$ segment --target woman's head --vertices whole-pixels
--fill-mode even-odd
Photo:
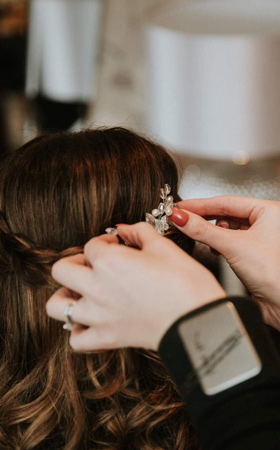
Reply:
[[[173,193],[177,194],[177,170],[171,157],[159,146],[125,129],[124,128],[88,130],[76,133],[59,133],[34,139],[16,152],[2,171],[2,191],[0,209],[5,211],[7,219],[14,231],[25,234],[39,246],[56,248],[58,250],[77,245],[82,245],[90,237],[104,232],[104,227],[122,222],[136,222],[145,218],[145,213],[156,207],[159,201],[159,190],[166,182],[172,186]]]
[[[142,370],[134,351],[105,352],[89,357],[73,355],[68,345],[67,336],[60,325],[48,318],[44,311],[45,302],[55,287],[50,275],[51,265],[62,256],[80,251],[87,240],[94,236],[104,233],[106,227],[121,223],[133,223],[145,219],[145,214],[158,206],[160,189],[166,182],[171,186],[174,199],[178,200],[178,180],[176,167],[172,159],[162,147],[130,131],[120,128],[88,130],[75,133],[59,133],[39,137],[27,143],[5,161],[0,176],[0,286],[2,294],[1,303],[0,334],[0,377],[5,382],[0,388],[0,413],[5,410],[5,423],[3,430],[14,438],[11,448],[29,449],[35,443],[59,431],[64,422],[65,435],[60,437],[63,446],[67,441],[69,450],[76,448],[86,430],[95,429],[95,435],[108,444],[110,438],[103,437],[108,433],[116,437],[122,435],[116,427],[112,413],[105,420],[103,400],[111,412],[118,403],[120,411],[119,421],[130,400],[132,410],[135,401],[144,410],[140,398],[148,381],[143,378],[140,384],[138,377]],[[152,363],[150,380],[166,376],[161,364],[144,356],[147,367]],[[86,408],[95,416],[95,424],[87,425]],[[175,391],[168,386],[170,402],[178,402]],[[0,428],[0,444],[5,442],[5,432]],[[191,250],[193,242],[183,239]],[[130,422],[142,414],[135,412]],[[126,395],[131,400],[115,399]],[[135,386],[128,389],[129,382]]]
[[[171,184],[174,201],[178,200],[178,178],[176,166],[172,159],[162,147],[132,132],[122,128],[87,130],[75,133],[59,133],[38,137],[22,147],[9,158],[3,168],[0,180],[0,209],[4,215],[12,235],[20,236],[22,241],[9,245],[14,257],[19,253],[19,264],[15,264],[18,276],[22,265],[24,281],[28,281],[28,269],[33,264],[27,264],[32,258],[32,244],[38,249],[43,248],[42,262],[44,262],[47,249],[51,260],[53,251],[58,255],[66,249],[84,245],[87,240],[94,236],[104,233],[106,227],[119,223],[134,223],[145,219],[145,213],[158,206],[160,189],[165,183]],[[38,284],[38,267],[36,267],[37,276],[30,270],[30,283]],[[183,237],[187,249],[192,249],[192,241]],[[41,254],[34,252],[38,260]]]

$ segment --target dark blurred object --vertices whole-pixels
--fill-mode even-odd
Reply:
[[[33,110],[33,118],[39,132],[63,130],[82,127],[87,111],[87,105],[92,104],[97,96],[98,76],[99,45],[101,30],[102,31],[104,0],[79,0],[75,1],[61,0],[30,0],[29,11],[29,30],[27,54],[26,96],[32,102]]]
[[[5,128],[4,123],[3,111],[1,103],[0,104],[0,165],[1,167],[1,163],[5,156],[8,151],[7,137]]]
[[[23,142],[17,142],[17,136],[22,128],[17,121],[21,107],[17,107],[17,97],[20,97],[19,103],[22,104],[22,99],[25,83],[26,52],[27,42],[28,12],[27,0],[0,0],[0,137],[1,141],[0,148],[0,159],[11,149],[19,144]],[[11,113],[11,106],[16,107],[15,115]]]
[[[60,102],[48,99],[42,96],[38,96],[35,100],[34,104],[35,108],[35,113],[37,120],[38,126],[42,132],[49,131],[53,131],[66,130],[70,128],[76,121],[85,117],[88,108],[87,104],[79,102]]]
[[[10,90],[23,90],[25,83],[25,71],[26,49],[26,35],[14,35],[16,36],[4,37],[6,38],[0,37],[0,69],[1,85],[1,89]]]
[[[26,40],[27,24],[27,2],[22,0],[10,2],[0,0],[0,83],[1,89],[8,90],[23,90],[25,83],[25,72],[26,50],[27,38]]]

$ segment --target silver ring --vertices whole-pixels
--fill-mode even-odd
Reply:
[[[73,299],[69,301],[65,308],[64,312],[65,320],[66,318],[64,325],[63,324],[63,329],[70,331],[72,331],[74,323],[72,319],[73,308],[77,302],[77,301]]]

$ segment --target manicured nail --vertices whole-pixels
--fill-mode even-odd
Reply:
[[[172,215],[169,216],[169,219],[176,224],[181,227],[185,226],[189,219],[189,214],[185,211],[184,210],[173,207],[172,210]]]

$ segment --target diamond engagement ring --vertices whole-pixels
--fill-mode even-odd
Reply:
[[[76,303],[77,303],[76,300],[73,299],[69,301],[66,306],[64,312],[65,320],[66,318],[64,325],[63,324],[63,329],[70,331],[72,331],[74,323],[72,320],[72,317],[73,309]]]

